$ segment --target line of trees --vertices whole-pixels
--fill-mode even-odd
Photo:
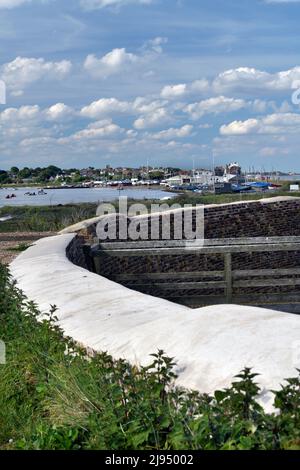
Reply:
[[[32,180],[35,182],[46,182],[66,172],[59,167],[51,165],[43,168],[39,167],[35,168],[24,167],[23,169],[19,169],[18,167],[14,166],[8,171],[0,170],[0,184],[9,184],[22,182],[24,180]],[[72,170],[68,170],[68,173],[73,171],[76,172],[76,169]]]

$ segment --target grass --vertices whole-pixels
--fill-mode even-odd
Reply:
[[[6,251],[13,252],[21,253],[22,252],[26,251],[31,245],[24,243],[19,243],[17,246],[8,248]]]
[[[208,396],[176,387],[176,376],[174,372],[174,361],[161,351],[152,354],[152,363],[147,367],[135,367],[122,360],[115,360],[105,352],[88,356],[86,350],[75,344],[73,340],[64,336],[55,319],[55,306],[41,319],[39,310],[13,283],[6,268],[0,265],[0,338],[6,345],[7,356],[5,365],[0,365],[0,449],[45,450],[75,450],[84,449],[129,450],[143,449],[172,450],[189,450],[300,449],[300,377],[291,379],[274,396],[277,414],[266,414],[257,402],[258,387],[255,382],[256,375],[246,368],[236,378],[231,387]]]
[[[97,205],[95,204],[68,204],[70,205],[52,206],[7,206],[0,208],[0,217],[11,215],[13,219],[0,223],[0,232],[27,232],[25,231],[39,232],[58,231],[69,225],[71,225],[85,219],[95,216]]]

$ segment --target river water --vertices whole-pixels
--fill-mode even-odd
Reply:
[[[70,189],[49,189],[45,190],[46,195],[38,195],[39,188],[22,188],[24,187],[15,190],[4,188],[0,190],[0,207],[7,206],[21,206],[25,205],[34,206],[43,206],[78,203],[96,203],[105,201],[106,202],[115,200],[120,196],[126,196],[131,199],[139,200],[148,199],[154,199],[158,200],[163,198],[176,196],[174,194],[165,192],[159,189],[131,188],[125,188],[121,192],[117,189],[107,188],[90,188],[78,189],[74,188]],[[17,197],[6,200],[6,195],[12,195],[13,194]],[[28,192],[37,194],[35,196],[31,196],[24,194]]]

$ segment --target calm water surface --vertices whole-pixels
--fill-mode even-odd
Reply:
[[[175,194],[165,192],[161,190],[140,188],[136,189],[129,188],[125,188],[121,192],[117,189],[107,188],[61,189],[45,189],[46,195],[38,195],[39,188],[20,188],[16,190],[9,189],[0,189],[0,207],[7,206],[20,206],[27,205],[34,206],[66,204],[77,203],[96,203],[106,201],[112,201],[116,199],[120,196],[127,196],[128,198],[140,200],[145,199],[162,199],[162,198],[175,196]],[[36,196],[29,196],[24,194],[28,192],[36,193]],[[17,197],[10,199],[6,199],[6,196],[13,194]]]

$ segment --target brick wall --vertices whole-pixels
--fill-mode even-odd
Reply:
[[[205,238],[228,238],[290,236],[300,236],[300,199],[293,199],[266,203],[256,202],[249,202],[217,206],[210,206],[205,209]],[[153,287],[153,282],[148,282],[146,286],[138,287],[140,274],[151,273],[168,273],[181,272],[190,273],[192,277],[185,279],[193,281],[193,271],[224,271],[224,260],[222,255],[215,254],[209,255],[201,255],[187,254],[183,252],[183,254],[174,256],[156,256],[121,258],[111,257],[104,253],[100,259],[100,274],[115,281],[117,274],[133,274],[137,276],[136,281],[122,282],[127,286],[153,295],[171,299],[176,295],[176,281],[172,281],[174,286],[170,291]],[[232,261],[233,270],[256,269],[270,269],[300,267],[300,250],[299,252],[251,253],[239,253],[233,254]],[[82,247],[95,242],[96,232],[96,224],[80,231],[76,240],[69,250],[68,256],[75,263],[93,270]],[[255,292],[295,292],[295,288],[286,286],[284,287],[256,288]],[[179,291],[183,297],[197,295],[199,291],[185,291]],[[238,289],[236,294],[247,293],[254,293],[253,288]],[[223,291],[218,292],[206,290],[200,294],[209,295],[213,293],[222,295]],[[149,220],[145,217],[142,222],[149,226]],[[210,280],[207,276],[203,281]],[[195,221],[195,211],[193,217]]]

